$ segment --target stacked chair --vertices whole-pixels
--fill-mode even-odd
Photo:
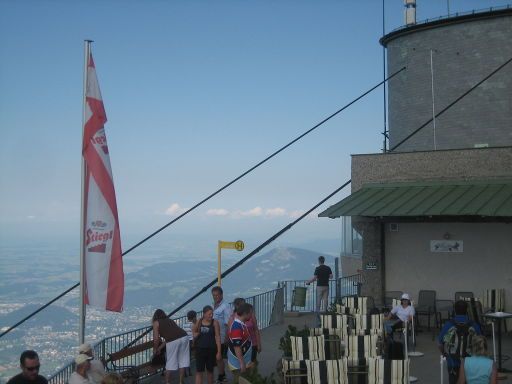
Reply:
[[[338,313],[320,315],[320,327],[309,329],[309,336],[291,337],[292,354],[291,360],[283,359],[283,365],[284,383],[289,384],[339,384],[349,383],[388,384],[404,384],[409,383],[409,360],[389,360],[382,357],[384,334],[384,314],[372,314],[373,302],[372,297],[346,297],[336,308]]]
[[[340,337],[327,337],[323,335],[301,336],[290,336],[292,348],[292,356],[291,360],[283,359],[283,366],[284,382],[290,384],[294,383],[309,384],[348,384],[347,367],[347,359],[342,356],[342,347]]]
[[[487,289],[482,292],[482,298],[462,298],[469,302],[468,316],[471,320],[479,323],[484,328],[483,331],[489,331],[490,321],[483,317],[483,314],[489,312],[505,312],[505,289]],[[507,331],[508,327],[507,321],[505,321],[505,331]]]

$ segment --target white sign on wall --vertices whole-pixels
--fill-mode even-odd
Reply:
[[[463,240],[430,240],[430,251],[437,253],[442,252],[459,253],[463,253]]]

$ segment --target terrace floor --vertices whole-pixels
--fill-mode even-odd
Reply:
[[[311,313],[285,313],[284,324],[274,325],[267,328],[261,331],[262,343],[262,351],[259,358],[258,372],[263,376],[269,376],[276,371],[277,365],[282,356],[282,352],[279,348],[279,340],[284,334],[289,324],[295,326],[299,329],[315,326],[315,315]],[[411,357],[410,374],[419,380],[416,382],[427,383],[440,383],[440,356],[437,347],[436,341],[432,339],[435,332],[426,330],[417,334],[417,345],[416,350],[424,353],[424,357]],[[508,334],[503,333],[502,342],[502,355],[512,356],[512,335],[510,331]],[[511,370],[499,383],[512,383],[512,358],[503,363],[503,367]],[[151,383],[160,384],[166,381],[160,376],[152,378]],[[444,365],[444,383],[448,383],[446,368]],[[190,384],[194,383],[193,377],[188,377],[185,382]],[[492,350],[492,335],[488,340],[490,349]],[[231,382],[232,376],[228,372],[228,378]]]

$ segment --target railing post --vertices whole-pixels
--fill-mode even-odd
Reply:
[[[339,262],[340,260],[337,256],[335,259],[335,274],[336,288],[335,302],[337,302],[341,295],[340,279],[339,268]]]

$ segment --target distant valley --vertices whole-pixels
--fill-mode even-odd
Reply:
[[[161,308],[168,312],[175,308],[215,279],[217,275],[217,264],[212,261],[183,260],[174,262],[160,262],[126,274],[125,279],[125,311],[121,314],[104,312],[88,307],[86,338],[92,341],[150,324],[150,318],[155,308]],[[0,383],[17,372],[17,359],[24,348],[33,348],[40,351],[44,365],[43,374],[50,374],[73,356],[77,341],[78,317],[78,289],[77,290],[41,312],[7,336],[0,339]],[[239,296],[246,297],[258,294],[276,288],[279,280],[304,280],[312,276],[319,252],[298,248],[278,247],[247,261],[227,276],[222,283],[226,299],[230,301]],[[9,297],[9,302],[14,301],[9,310],[9,304],[3,304],[0,316],[0,327],[9,327],[40,306],[44,302],[37,299],[41,292],[27,289],[30,284],[3,280],[1,297]],[[72,285],[73,281],[61,275],[58,279],[47,279],[47,286],[42,280],[36,283],[44,290],[51,290]],[[190,309],[201,309],[203,305],[211,303],[211,297],[208,290],[184,309],[181,314]],[[333,266],[333,256],[325,253],[320,253],[326,256],[326,262]],[[223,266],[224,271],[236,262],[232,259]],[[23,300],[17,302],[16,296]]]

